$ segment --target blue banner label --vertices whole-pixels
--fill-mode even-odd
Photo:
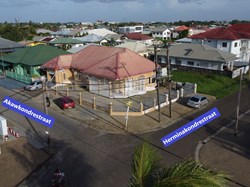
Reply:
[[[9,108],[9,109],[19,113],[40,123],[50,128],[51,128],[54,122],[54,118],[51,117],[46,114],[43,113],[33,108],[22,103],[11,98],[7,96],[3,99],[2,104],[3,106]]]
[[[161,140],[165,147],[166,147],[172,144],[182,138],[194,131],[198,129],[208,123],[212,121],[220,116],[220,114],[217,108],[216,107],[211,110],[200,116],[194,120],[183,126],[179,128],[178,129],[162,138],[161,139]]]

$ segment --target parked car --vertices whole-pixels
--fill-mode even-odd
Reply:
[[[187,105],[194,108],[199,108],[207,104],[208,104],[208,99],[204,96],[199,95],[195,95],[193,96],[187,101]]]
[[[28,85],[24,87],[26,90],[35,90],[42,89],[43,86],[42,81],[35,81],[33,82],[32,82]]]
[[[65,97],[61,97],[57,99],[56,100],[55,102],[62,110],[70,108],[75,108],[75,102],[69,97],[67,96],[63,96]]]

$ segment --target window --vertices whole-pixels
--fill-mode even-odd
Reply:
[[[237,41],[235,44],[234,42],[234,47],[237,47],[237,43],[238,45]]]
[[[227,47],[227,43],[225,42],[223,42],[222,45],[222,47]]]
[[[194,62],[192,61],[188,61],[187,64],[191,66],[194,66]]]
[[[176,65],[181,65],[181,60],[177,59],[176,61]]]

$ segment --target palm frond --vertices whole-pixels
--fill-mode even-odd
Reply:
[[[148,142],[145,142],[140,145],[136,147],[135,152],[133,156],[132,169],[132,178],[130,182],[130,187],[144,187],[149,186],[150,180],[156,167],[157,162],[159,161],[159,157],[156,151]]]
[[[159,177],[156,185],[154,186],[163,187],[161,186],[168,187],[168,186],[175,187],[201,187],[199,186],[206,187],[223,187],[227,186],[227,182],[226,177],[228,177],[227,175],[219,172],[214,172],[206,167],[199,164],[194,161],[190,160],[185,160],[181,162],[176,164],[169,168],[162,169],[159,173]]]

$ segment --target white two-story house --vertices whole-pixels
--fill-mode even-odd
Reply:
[[[165,27],[163,28],[155,28],[151,30],[152,36],[154,38],[158,38],[162,39],[167,40],[171,38],[171,33],[170,29],[169,29]]]
[[[217,49],[234,54],[242,61],[249,62],[250,56],[250,25],[249,23],[245,23],[243,24],[236,24],[231,26],[215,28],[202,33],[197,34],[189,37],[192,39],[192,43],[197,44],[201,44],[208,45]]]

